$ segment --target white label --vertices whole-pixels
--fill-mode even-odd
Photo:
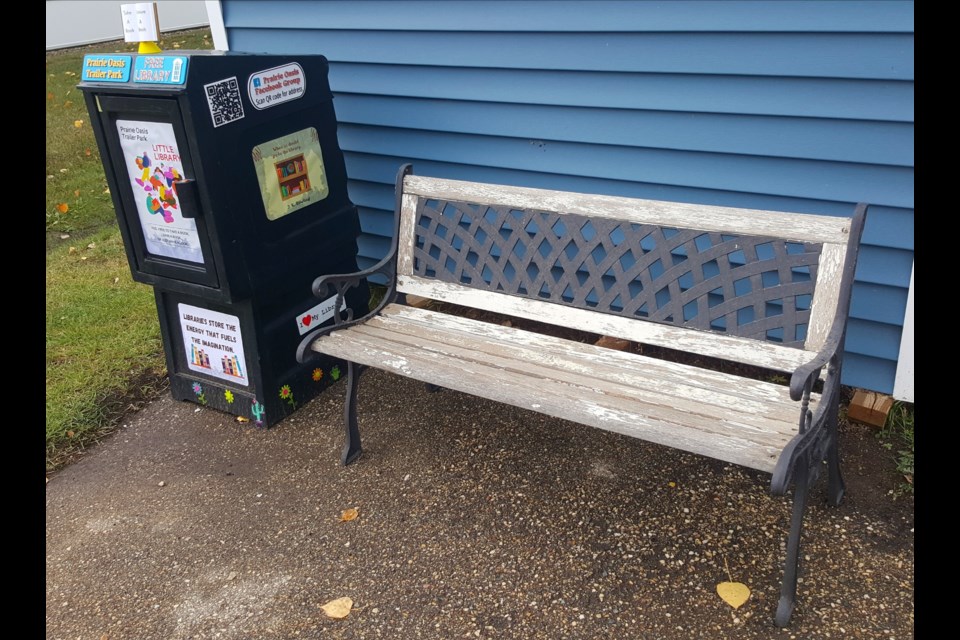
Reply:
[[[117,127],[126,172],[136,205],[147,251],[151,254],[198,263],[204,263],[196,222],[192,219],[183,217],[174,182],[184,179],[183,164],[171,123],[117,120]]]
[[[304,96],[306,87],[305,75],[301,66],[297,62],[284,65],[251,74],[248,80],[248,96],[250,101],[256,109],[261,110],[281,104]]]
[[[156,2],[141,2],[143,3],[121,4],[121,10],[125,42],[156,42],[159,38],[159,29]]]
[[[311,330],[316,328],[328,320],[333,317],[336,295],[334,295],[306,311],[298,315],[296,320],[299,333],[301,336]],[[346,309],[346,303],[342,301],[340,311]]]
[[[244,357],[243,342],[238,317],[210,310],[180,303],[178,309],[186,359],[190,370],[206,374],[249,387],[247,365]]]

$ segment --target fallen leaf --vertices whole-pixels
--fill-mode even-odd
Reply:
[[[74,121],[74,125],[76,128],[80,128],[83,126],[84,122],[82,119],[80,120],[76,120]]]
[[[107,188],[102,192],[105,194],[110,194],[110,190],[111,189]]]
[[[81,259],[83,261],[85,261],[89,258],[86,256],[82,256]]]
[[[79,197],[81,193],[81,191],[79,190],[74,190],[74,193],[75,197]]]
[[[77,250],[77,248],[73,246],[69,247],[69,251],[67,252],[71,254],[76,252]]]
[[[347,617],[351,610],[353,603],[352,599],[348,597],[342,597],[331,601],[321,606],[321,608],[328,617],[337,619],[341,619]]]
[[[60,171],[58,172],[63,173],[67,173],[69,170],[66,168],[62,168],[58,170]]]
[[[672,488],[675,487],[676,487],[676,483],[672,481],[670,481],[669,483],[668,481],[668,486]]]
[[[68,107],[73,105],[72,101],[68,100],[66,100],[63,105],[63,107]]]
[[[56,206],[57,211],[62,214],[65,214],[69,210],[69,206],[65,203],[58,203]]]
[[[732,607],[736,609],[745,603],[751,594],[750,589],[742,583],[736,582],[722,582],[717,584],[716,589],[719,596]]]
[[[68,234],[61,234],[60,237],[60,239],[64,240],[70,238],[70,235]]]
[[[179,48],[182,46],[178,43],[173,43],[172,46],[174,48]]]
[[[96,244],[92,242],[93,243],[88,244],[87,247],[89,249],[94,249],[96,246]]]
[[[92,151],[88,148],[89,149],[85,149],[84,152],[86,156],[90,156],[92,155]]]
[[[55,96],[54,95],[52,92],[48,92],[47,95],[47,99],[49,100],[53,100]]]
[[[114,284],[117,284],[119,281],[120,280],[119,277],[115,277],[113,281]]]
[[[358,517],[358,510],[355,508],[349,508],[351,509],[344,510],[341,515],[340,521],[345,522],[352,521]]]
[[[73,438],[75,434],[76,433],[72,430],[68,430],[67,432],[67,436],[70,438]]]
[[[235,421],[242,423],[246,423],[250,421],[250,419],[246,417],[242,416],[237,416]]]

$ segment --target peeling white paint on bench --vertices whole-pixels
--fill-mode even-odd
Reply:
[[[849,219],[818,215],[781,212],[648,200],[641,199],[477,183],[410,175],[404,178],[404,193],[432,198],[482,204],[622,220],[642,224],[695,229],[742,235],[771,236],[796,241],[846,244],[849,233]]]
[[[548,302],[474,289],[464,286],[413,276],[397,276],[398,291],[432,299],[537,321],[625,339],[782,371],[792,371],[814,357],[810,352],[773,343],[639,320],[564,306]]]

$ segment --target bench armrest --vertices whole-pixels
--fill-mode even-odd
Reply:
[[[369,318],[376,316],[385,307],[396,300],[396,269],[403,186],[404,177],[412,173],[412,164],[406,163],[400,167],[396,178],[394,234],[388,254],[379,262],[370,268],[347,274],[327,274],[317,277],[312,284],[312,291],[315,296],[322,299],[327,297],[331,287],[336,291],[336,299],[334,305],[333,324],[310,332],[303,337],[297,348],[296,356],[298,363],[304,363],[314,355],[310,347],[315,340],[334,331],[365,322]],[[345,292],[360,285],[366,278],[377,274],[386,275],[388,288],[379,304],[362,317],[354,320],[352,310],[348,310],[344,318],[339,309],[343,306]]]
[[[822,368],[835,358],[842,358],[845,334],[859,246],[864,224],[867,207],[863,202],[857,205],[851,220],[851,226],[847,244],[846,259],[839,291],[837,306],[831,328],[823,346],[812,360],[797,368],[792,375],[790,383],[790,396],[795,401],[802,400],[805,390],[809,390],[819,375]]]

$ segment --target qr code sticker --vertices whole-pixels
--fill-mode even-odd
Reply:
[[[244,114],[239,86],[236,76],[224,80],[204,85],[206,96],[215,128],[243,118]]]

